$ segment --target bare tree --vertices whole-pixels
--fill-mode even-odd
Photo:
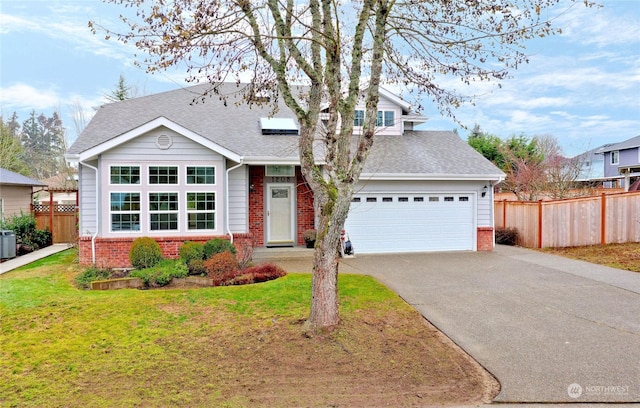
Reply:
[[[581,173],[584,159],[579,156],[572,158],[565,157],[556,137],[549,135],[543,135],[541,136],[536,136],[537,146],[544,158],[542,164],[546,178],[545,192],[552,198],[559,199],[570,197],[579,194],[577,188],[576,181],[579,177]]]
[[[555,33],[548,20],[556,6],[566,0],[444,0],[424,1],[364,0],[359,2],[274,0],[178,0],[167,2],[144,0],[106,0],[136,10],[136,18],[123,17],[129,32],[121,33],[90,23],[90,27],[105,29],[107,36],[134,43],[150,56],[139,62],[152,72],[175,66],[184,67],[189,71],[189,81],[206,80],[211,84],[210,93],[219,93],[220,82],[248,80],[251,84],[242,95],[248,102],[253,94],[267,91],[283,100],[295,114],[300,125],[299,155],[303,174],[313,191],[318,210],[318,231],[314,260],[311,309],[307,324],[308,329],[329,328],[339,324],[337,285],[339,236],[347,216],[352,194],[374,140],[379,87],[383,81],[406,86],[431,96],[444,113],[451,114],[456,106],[470,99],[444,86],[443,76],[454,76],[465,82],[504,79],[510,70],[527,61],[522,42],[533,37]],[[363,132],[353,137],[354,109],[360,100],[366,107]],[[325,146],[323,156],[316,157],[313,147],[316,138]],[[295,85],[303,83],[307,90],[301,94]],[[325,124],[320,125],[321,113]]]

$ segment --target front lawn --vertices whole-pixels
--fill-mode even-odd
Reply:
[[[339,329],[326,336],[304,337],[300,326],[308,313],[310,294],[310,274],[291,274],[279,279],[255,285],[190,289],[96,291],[77,290],[72,283],[81,270],[73,262],[74,252],[66,251],[21,269],[0,276],[0,407],[47,407],[182,406],[188,407],[301,406],[400,406],[466,404],[478,403],[496,393],[496,386],[477,365],[453,346],[398,297],[370,277],[344,274],[340,278],[340,299],[343,322]]]
[[[612,267],[636,272],[640,272],[640,242],[633,243],[614,244],[561,248],[545,248],[544,251],[550,253],[571,258]]]

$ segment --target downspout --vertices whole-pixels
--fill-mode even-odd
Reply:
[[[97,198],[96,207],[96,232],[92,235],[91,240],[92,259],[92,263],[95,267],[96,261],[95,240],[97,236],[99,231],[100,219],[100,205],[101,199],[100,201],[99,186],[99,178],[98,169],[95,167],[81,161],[78,162],[82,165],[88,167],[94,170],[96,175],[96,194]]]
[[[243,157],[240,157],[240,161],[238,165],[231,167],[226,170],[225,191],[225,221],[227,232],[230,237],[230,241],[232,244],[234,239],[232,233],[230,229],[229,208],[229,176],[230,172],[242,166],[243,166]]]

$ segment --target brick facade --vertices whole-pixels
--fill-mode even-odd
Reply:
[[[492,251],[494,247],[494,231],[493,227],[477,227],[477,251]]]
[[[266,183],[271,181],[271,178],[265,176],[265,166],[249,166],[249,182],[251,187],[249,194],[249,229],[251,234],[255,239],[256,246],[265,246],[265,202],[266,204],[265,193]],[[296,223],[297,241],[297,245],[304,245],[303,232],[314,227],[315,223],[314,204],[312,191],[304,179],[302,175],[299,167],[296,167],[295,177],[296,191],[296,208],[297,218]]]
[[[95,238],[96,262],[96,266],[100,268],[127,268],[131,267],[129,256],[131,245],[135,238]],[[179,256],[179,248],[186,241],[199,242],[204,243],[208,240],[215,238],[220,238],[229,239],[229,236],[208,236],[194,237],[153,237],[159,244],[161,248],[163,257],[169,259],[177,259]],[[92,246],[91,237],[81,237],[79,240],[79,263],[82,265],[92,265]],[[252,239],[251,234],[234,234],[234,243],[239,253],[245,245],[251,245]]]
[[[243,245],[265,246],[265,190],[267,182],[273,182],[272,177],[265,177],[265,166],[249,166],[249,177],[250,189],[248,197],[249,213],[248,217],[249,225],[249,234],[234,234],[234,242],[239,252]],[[131,267],[129,256],[130,247],[135,237],[126,238],[95,238],[96,266],[107,268],[120,268]],[[291,182],[295,182],[296,188],[296,235],[297,245],[304,245],[303,232],[314,227],[314,202],[312,192],[302,176],[300,168],[296,167],[295,178],[291,177]],[[179,248],[185,241],[202,242],[215,238],[215,236],[180,236],[176,237],[153,237],[160,245],[164,258],[175,259],[179,257]],[[92,248],[91,237],[81,237],[79,241],[79,259],[81,264],[89,266],[92,262]],[[219,238],[229,239],[229,236],[223,236]]]

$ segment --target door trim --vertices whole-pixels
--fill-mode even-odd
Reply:
[[[267,246],[290,246],[296,244],[296,216],[297,212],[295,183],[266,183],[265,190],[266,188],[266,220],[265,222],[266,226],[265,231],[266,237],[265,241]],[[272,196],[271,192],[272,188],[288,188],[290,192],[290,212],[291,210],[289,239],[282,240],[275,240],[271,239],[271,196]]]

